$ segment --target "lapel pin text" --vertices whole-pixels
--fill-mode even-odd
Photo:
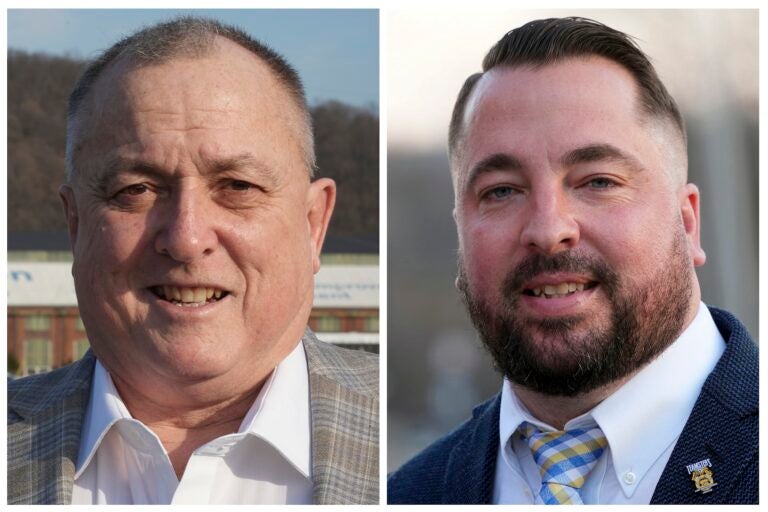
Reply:
[[[687,466],[686,468],[696,488],[695,492],[705,494],[711,492],[712,488],[718,484],[714,481],[714,477],[712,469],[712,465],[709,458]]]

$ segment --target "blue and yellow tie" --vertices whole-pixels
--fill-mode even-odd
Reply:
[[[597,462],[607,445],[607,440],[599,427],[566,431],[544,432],[524,421],[519,428],[521,438],[527,441],[542,476],[542,487],[535,503],[540,504],[583,504],[579,491],[584,484],[587,476]]]

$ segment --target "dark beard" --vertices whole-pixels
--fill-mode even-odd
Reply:
[[[473,323],[498,368],[510,381],[534,391],[552,396],[576,396],[618,380],[641,368],[665,350],[682,332],[692,296],[692,267],[688,260],[684,234],[675,238],[668,263],[654,278],[641,287],[631,288],[601,260],[584,256],[573,250],[550,256],[535,254],[523,261],[511,272],[502,285],[503,305],[500,312],[495,312],[480,298],[473,295],[460,256],[458,287]],[[538,320],[521,318],[516,314],[523,284],[541,273],[555,271],[572,272],[591,276],[598,283],[611,305],[610,322],[608,326],[594,326],[581,336],[574,334],[573,328],[591,319],[578,316]],[[534,331],[547,338],[549,350],[534,340]]]

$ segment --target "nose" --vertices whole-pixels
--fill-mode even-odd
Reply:
[[[182,263],[191,263],[213,253],[218,245],[218,239],[215,228],[215,218],[212,206],[212,199],[208,197],[205,191],[197,188],[178,189],[162,210],[157,213],[162,217],[158,220],[160,227],[155,238],[155,247],[156,251]]]
[[[575,219],[568,203],[568,199],[561,191],[553,190],[544,190],[534,195],[526,213],[525,224],[521,232],[520,243],[531,251],[547,254],[553,254],[573,248],[578,244],[580,233],[579,226]]]

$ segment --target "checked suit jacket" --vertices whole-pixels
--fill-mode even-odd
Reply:
[[[319,341],[308,328],[302,340],[308,364],[312,436],[312,465],[313,501],[317,504],[378,504],[379,443],[378,357],[359,351],[347,350]],[[70,504],[83,420],[89,398],[95,357],[90,350],[80,361],[55,371],[10,382],[8,392],[8,504]]]
[[[758,350],[744,326],[730,313],[710,307],[712,316],[726,343],[726,350],[707,379],[670,457],[652,497],[651,504],[758,504]],[[388,504],[490,504],[492,497],[499,439],[500,394],[473,410],[473,417],[455,430],[426,449],[388,477]],[[710,458],[716,484],[709,493],[698,493],[685,466]]]

